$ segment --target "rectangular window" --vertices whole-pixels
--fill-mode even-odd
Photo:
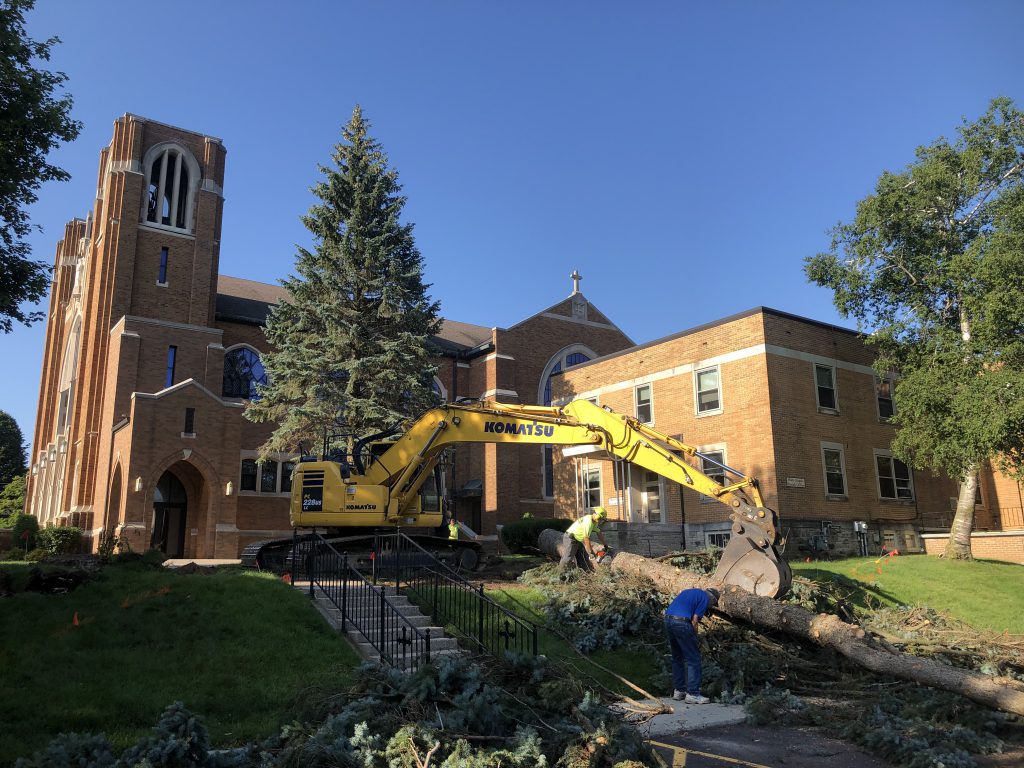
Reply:
[[[876,466],[880,498],[885,499],[913,500],[913,494],[912,475],[907,465],[887,453],[876,451]]]
[[[290,493],[292,488],[292,474],[295,467],[295,463],[290,461],[282,463],[281,478],[281,485],[280,489],[282,493]]]
[[[729,532],[715,532],[706,534],[706,547],[716,547],[722,549],[724,549],[728,543],[731,535]]]
[[[275,493],[277,490],[277,480],[278,462],[272,460],[268,460],[260,464],[260,491],[263,493]]]
[[[840,444],[822,443],[822,455],[826,496],[847,496],[847,489],[845,474],[845,466],[844,449]]]
[[[596,468],[587,469],[585,475],[585,506],[588,511],[597,506],[601,506],[601,468]]]
[[[724,486],[726,480],[725,471],[720,465],[725,463],[724,458],[724,451],[719,450],[715,451],[704,451],[700,457],[701,463],[701,468],[705,475]],[[701,503],[711,503],[717,500],[709,496],[701,495]]]
[[[189,434],[194,434],[195,410],[194,408],[186,408],[185,413],[184,433]]]
[[[174,378],[177,346],[168,346],[165,388],[173,386]]]
[[[169,248],[163,247],[161,250],[158,278],[158,285],[167,285],[167,269]]]
[[[553,464],[553,446],[547,445],[542,447],[544,478],[544,496],[551,499],[554,495]]]
[[[645,518],[646,523],[662,523],[661,497],[661,488],[660,477],[657,473],[645,470],[642,489]]]
[[[643,385],[635,388],[635,412],[637,420],[647,424],[652,423],[652,407],[651,396],[652,394],[650,385]]]
[[[897,542],[896,533],[893,531],[885,531],[883,534],[883,544],[886,549],[890,551],[896,548]]]
[[[257,485],[258,466],[255,459],[243,459],[241,463],[241,476],[240,491],[257,491]]]
[[[703,414],[721,411],[720,386],[720,368],[716,366],[695,372],[696,381],[697,413]]]
[[[894,403],[892,395],[892,381],[889,379],[880,379],[876,381],[876,395],[879,419],[884,420],[889,420],[894,414]]]
[[[837,401],[835,383],[835,370],[832,366],[819,365],[815,365],[815,375],[817,398],[818,407],[820,408],[832,411],[837,411]]]

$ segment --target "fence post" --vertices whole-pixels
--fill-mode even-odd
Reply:
[[[478,623],[478,639],[481,649],[485,649],[484,640],[484,611],[485,607],[484,594],[484,586],[482,582],[479,586],[479,595],[480,599],[478,601],[479,609],[478,614],[479,618]]]
[[[315,544],[316,534],[316,530],[314,526],[312,533],[312,538],[310,539],[311,549],[307,556],[307,567],[309,583],[309,597],[315,600],[314,578],[316,563],[316,548]]]
[[[343,633],[346,631],[347,611],[348,573],[348,556],[346,551],[343,555],[341,574],[342,583],[341,608],[341,629]]]
[[[379,534],[375,532],[373,538],[373,547],[371,551],[371,560],[372,582],[375,587],[377,584],[377,559],[380,553],[379,540]]]
[[[424,643],[425,647],[425,656],[427,664],[430,662],[431,647],[431,632],[429,627],[424,630],[425,639]]]
[[[532,634],[532,640],[533,656],[536,657],[538,656],[538,639],[537,626],[531,622]]]
[[[401,562],[402,543],[397,533],[396,532],[394,540],[395,564],[395,593],[397,596],[400,592]]]
[[[386,608],[385,589],[382,585],[379,589],[380,600],[379,603],[379,626],[378,649],[382,658],[384,657],[385,631],[385,614]]]

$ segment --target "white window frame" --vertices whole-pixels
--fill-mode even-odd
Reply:
[[[876,410],[879,421],[888,423],[896,413],[896,408],[895,399],[893,395],[894,385],[894,380],[890,377],[878,377],[876,376],[874,380]],[[882,399],[879,394],[881,386],[883,382],[888,382],[889,386],[889,401],[891,405],[892,413],[889,417],[881,414],[880,400]]]
[[[822,464],[822,473],[824,494],[826,498],[833,499],[849,499],[849,483],[848,474],[845,461],[845,448],[842,444],[822,441],[820,444],[820,457]],[[840,468],[843,481],[844,489],[842,494],[833,493],[829,491],[827,463],[825,457],[825,450],[838,451],[840,458]]]
[[[896,502],[909,503],[916,500],[916,494],[914,485],[913,470],[908,464],[907,467],[909,478],[909,490],[910,494],[909,498],[899,497],[898,492],[897,481],[895,475],[895,463],[890,464],[893,471],[892,476],[888,479],[892,479],[894,490],[898,495],[890,497],[883,496],[881,486],[881,477],[878,465],[878,458],[887,458],[894,462],[898,460],[889,450],[881,449],[874,449],[873,454],[873,461],[876,478],[876,487],[879,499],[888,502]]]
[[[294,454],[278,452],[269,455],[268,459],[276,462],[277,466],[274,492],[262,491],[262,472],[258,451],[244,450],[239,453],[237,479],[238,496],[254,497],[259,496],[285,498],[290,497],[290,491],[281,491],[282,479],[284,472],[284,465],[289,462],[298,465],[299,457]],[[257,461],[256,490],[242,490],[241,473],[242,462],[248,459]]]
[[[594,507],[603,506],[602,502],[603,496],[603,475],[602,468],[599,462],[594,466],[587,466],[583,472],[583,490],[584,514],[589,513]],[[590,485],[590,479],[592,475],[596,475],[597,479],[597,504],[590,505],[590,493],[593,490]]]
[[[705,537],[705,548],[709,548],[713,546],[720,549],[724,549],[731,537],[731,530],[723,530],[721,531],[706,531],[704,535]],[[725,537],[724,542],[720,544],[712,541],[712,537]]]
[[[653,383],[645,383],[647,384],[636,385],[633,390],[634,396],[634,415],[637,420],[644,424],[651,425],[655,423],[654,419],[653,396]],[[647,406],[650,410],[650,417],[647,421],[641,418],[639,412],[640,407],[638,395],[640,390],[644,388],[648,388],[648,401]]]
[[[721,454],[720,463],[724,465],[728,465],[726,443],[717,443],[702,446],[697,449],[698,453],[703,454],[713,454],[717,453]],[[723,482],[728,480],[725,471],[716,467],[714,468],[714,473],[709,473],[704,466],[703,459],[699,459],[700,463],[698,469],[706,475],[715,478],[720,471]],[[702,504],[718,503],[718,499],[704,494],[700,494],[700,500]]]
[[[440,404],[443,405],[448,403],[448,391],[439,377],[435,375],[432,378],[433,384],[436,385],[436,391],[440,398]]]
[[[641,520],[650,523],[666,523],[665,490],[664,477],[655,472],[652,472],[655,476],[658,489],[659,507],[658,514],[658,520],[652,520],[647,502],[648,500],[648,487],[654,485],[647,482],[646,474],[651,471],[639,466],[635,466],[640,475],[639,489],[640,502],[641,506],[640,515]],[[632,472],[633,465],[631,463],[630,468]]]
[[[707,366],[693,372],[694,401],[695,415],[701,417],[722,414],[724,406],[722,380],[721,365],[717,365]],[[717,388],[718,400],[718,408],[700,411],[700,393],[699,386],[700,374],[709,372],[713,370],[716,371],[718,376],[718,384]]]
[[[814,363],[812,366],[812,373],[816,403],[819,412],[834,414],[839,414],[837,370],[835,366],[821,363]],[[834,406],[823,406],[820,401],[818,388],[817,371],[820,368],[830,370],[832,381],[832,389],[834,402]]]

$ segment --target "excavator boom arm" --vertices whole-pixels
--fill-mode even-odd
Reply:
[[[562,407],[526,406],[486,402],[465,405],[451,404],[429,410],[413,422],[401,436],[365,468],[365,474],[352,484],[387,488],[386,522],[402,519],[415,504],[421,487],[446,447],[462,443],[504,443],[571,446],[590,445],[614,459],[628,461],[722,503],[731,509],[732,534],[717,573],[723,583],[738,585],[757,594],[776,596],[788,590],[791,579],[788,566],[774,547],[780,543],[776,513],[764,506],[756,481],[722,465],[737,479],[726,486],[685,460],[702,458],[695,448],[624,415],[616,413],[585,400],[575,400]]]

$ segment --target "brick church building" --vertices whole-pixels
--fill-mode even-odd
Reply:
[[[128,114],[115,121],[112,142],[101,151],[95,202],[86,218],[70,221],[56,250],[26,509],[44,525],[79,525],[95,547],[103,535],[118,534],[137,551],[152,547],[189,558],[234,558],[251,541],[290,535],[288,509],[293,455],[282,454],[258,464],[257,451],[272,429],[243,418],[245,404],[265,375],[259,357],[267,347],[262,328],[271,307],[285,295],[278,286],[218,274],[226,151],[221,140]],[[506,329],[446,321],[437,339],[435,390],[441,399],[492,398],[511,403],[550,404],[581,396],[634,416],[759,480],[768,504],[779,510],[790,556],[893,546],[917,551],[929,545],[929,531],[948,530],[955,482],[911,470],[890,455],[892,401],[888,383],[874,377],[870,352],[853,332],[763,307],[637,346],[581,293],[576,272],[570,296]],[[612,513],[607,535],[612,543],[647,555],[684,546],[724,545],[729,534],[728,509],[637,468],[582,449],[505,445],[460,446],[446,471],[446,491],[460,522],[482,535],[525,514],[575,516],[600,503]],[[978,500],[977,526],[993,556],[1024,561],[1024,515],[1020,485],[986,470]]]
[[[42,525],[77,525],[94,541],[111,532],[126,538],[137,552],[155,545],[174,557],[235,557],[250,541],[289,534],[288,509],[292,455],[257,464],[257,450],[272,430],[243,418],[245,402],[264,375],[259,353],[267,347],[262,327],[271,306],[283,296],[281,287],[218,274],[226,151],[221,140],[128,114],[116,121],[110,145],[101,151],[96,198],[89,216],[69,222],[56,251],[27,504]],[[436,390],[442,398],[497,398],[507,402],[538,403],[550,398],[550,377],[569,366],[630,346],[633,342],[584,297],[576,279],[571,296],[506,329],[446,321],[438,339]],[[459,519],[480,533],[493,533],[498,523],[519,519],[524,512],[549,516],[554,508],[550,449],[488,445],[460,447],[446,481]]]

